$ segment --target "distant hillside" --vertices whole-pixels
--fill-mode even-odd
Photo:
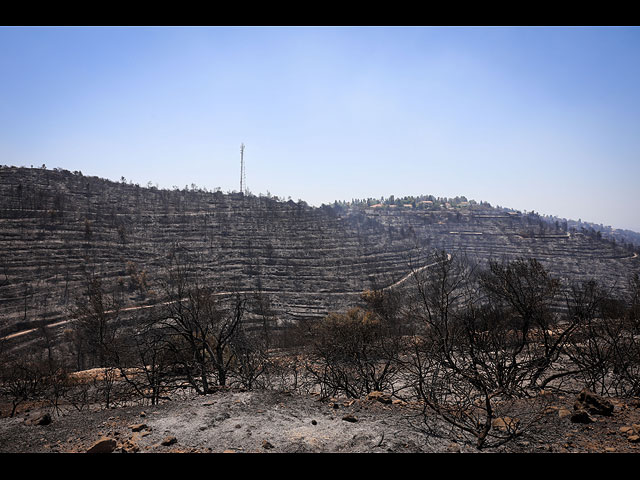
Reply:
[[[125,306],[133,309],[161,301],[159,285],[171,251],[178,248],[194,259],[208,283],[222,295],[233,291],[261,293],[270,300],[273,315],[282,323],[311,320],[353,304],[364,289],[389,285],[423,265],[427,254],[435,248],[468,255],[478,261],[525,256],[537,257],[554,275],[570,280],[583,280],[594,276],[610,287],[623,288],[629,274],[640,272],[640,258],[627,243],[609,241],[596,234],[571,228],[569,224],[552,223],[534,214],[526,215],[461,198],[439,199],[430,196],[412,197],[411,201],[385,199],[345,202],[314,208],[303,202],[284,201],[269,197],[206,191],[195,188],[165,190],[122,182],[115,182],[64,170],[1,167],[0,176],[0,337],[68,319],[68,308],[84,290],[87,278],[94,275],[118,290]]]
[[[396,197],[392,196],[385,198],[354,199],[350,202],[335,202],[335,206],[343,207],[354,206],[365,208],[383,208],[405,207],[434,210],[447,209],[463,209],[467,207],[476,211],[485,209],[504,212],[521,216],[522,212],[514,209],[498,206],[493,209],[489,203],[470,200],[463,196],[451,198],[434,197],[433,195],[421,195],[417,196]],[[549,224],[548,228],[555,231],[574,232],[609,240],[631,251],[640,253],[640,233],[626,229],[619,229],[595,223],[547,215],[543,215],[533,212],[526,212],[526,215]]]

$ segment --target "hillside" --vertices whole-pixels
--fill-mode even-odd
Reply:
[[[271,314],[282,324],[315,319],[357,303],[362,290],[390,285],[424,265],[427,254],[435,248],[466,255],[478,261],[526,256],[537,258],[553,275],[571,282],[595,277],[607,287],[624,289],[627,277],[640,269],[640,258],[631,249],[599,237],[550,223],[534,214],[525,215],[473,202],[425,202],[404,206],[358,204],[311,207],[303,202],[284,201],[270,197],[206,191],[198,189],[166,190],[111,181],[62,170],[4,167],[0,169],[0,338],[13,335],[16,343],[27,341],[31,330],[43,325],[62,325],[69,317],[68,309],[85,289],[88,276],[95,276],[119,288],[124,308],[135,314],[138,308],[163,301],[159,285],[171,251],[177,246],[196,260],[203,277],[222,297],[235,291],[261,293],[270,300]],[[50,329],[58,335],[62,329]]]

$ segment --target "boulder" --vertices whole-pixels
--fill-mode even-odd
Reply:
[[[148,428],[146,424],[133,424],[135,425],[130,425],[129,428],[134,432],[138,432],[140,431]]]
[[[115,450],[116,446],[116,440],[109,438],[102,438],[95,443],[88,449],[86,453],[111,453]]]
[[[167,436],[161,443],[161,445],[165,446],[169,446],[174,444],[178,441],[177,440],[175,436]]]
[[[603,415],[607,416],[612,414],[615,406],[608,400],[592,392],[585,388],[579,393],[574,405],[574,410],[584,410],[591,414]]]

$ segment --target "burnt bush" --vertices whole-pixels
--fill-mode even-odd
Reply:
[[[387,321],[377,313],[360,308],[353,308],[344,313],[332,313],[312,328],[312,342],[310,346],[310,356],[307,369],[320,386],[324,396],[343,394],[349,397],[357,398],[373,391],[392,391],[394,387],[394,378],[397,374],[397,358],[399,351],[399,339]]]

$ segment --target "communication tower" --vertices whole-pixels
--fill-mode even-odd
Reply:
[[[244,191],[246,188],[246,178],[244,162],[244,149],[245,147],[243,143],[241,143],[240,151],[241,161],[240,183],[240,193],[244,193]]]

